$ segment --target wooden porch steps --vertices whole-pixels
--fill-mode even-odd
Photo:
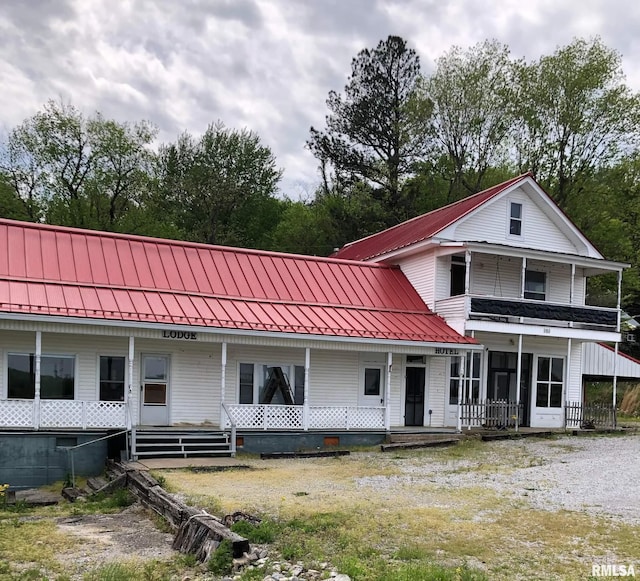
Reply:
[[[221,431],[189,430],[182,430],[155,428],[136,429],[131,442],[131,453],[134,460],[141,457],[152,458],[161,458],[176,457],[187,458],[221,456],[231,456],[231,443],[229,434]]]

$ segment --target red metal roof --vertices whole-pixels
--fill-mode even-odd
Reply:
[[[520,181],[532,175],[528,173],[511,179],[493,187],[443,207],[401,223],[386,230],[348,244],[335,253],[332,257],[353,260],[367,260],[414,244],[429,239],[445,228]]]
[[[86,318],[202,326],[219,328],[442,343],[476,343],[473,339],[459,335],[438,316],[431,312],[399,269],[381,265],[199,244],[52,226],[0,219],[0,311]]]

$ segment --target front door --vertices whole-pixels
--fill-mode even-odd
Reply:
[[[140,425],[164,426],[169,424],[169,357],[161,355],[142,355],[141,407]]]
[[[425,367],[406,367],[406,385],[405,408],[405,426],[424,426],[425,392]]]

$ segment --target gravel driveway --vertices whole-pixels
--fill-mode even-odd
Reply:
[[[535,508],[549,510],[567,509],[607,516],[633,524],[640,524],[640,436],[599,437],[577,437],[567,436],[552,440],[514,440],[486,443],[490,450],[488,454],[477,460],[453,460],[405,465],[403,475],[386,479],[388,484],[399,480],[424,481],[447,487],[478,486],[490,488],[503,495],[515,495],[527,500]],[[374,484],[379,487],[383,482],[377,477],[359,479],[360,486]],[[483,464],[495,464],[505,468],[495,471],[482,470]],[[513,468],[509,466],[511,457],[514,461]]]

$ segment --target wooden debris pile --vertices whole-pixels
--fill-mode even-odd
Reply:
[[[243,517],[247,520],[258,520],[253,517],[239,513],[225,516],[224,521],[201,510],[189,506],[175,498],[164,490],[155,479],[146,472],[127,467],[119,462],[109,461],[106,471],[112,482],[117,481],[120,486],[128,488],[142,505],[152,510],[164,518],[176,532],[173,548],[184,553],[194,554],[199,561],[206,562],[223,540],[228,540],[231,545],[234,558],[241,558],[251,553],[248,540],[231,531],[229,527]]]

